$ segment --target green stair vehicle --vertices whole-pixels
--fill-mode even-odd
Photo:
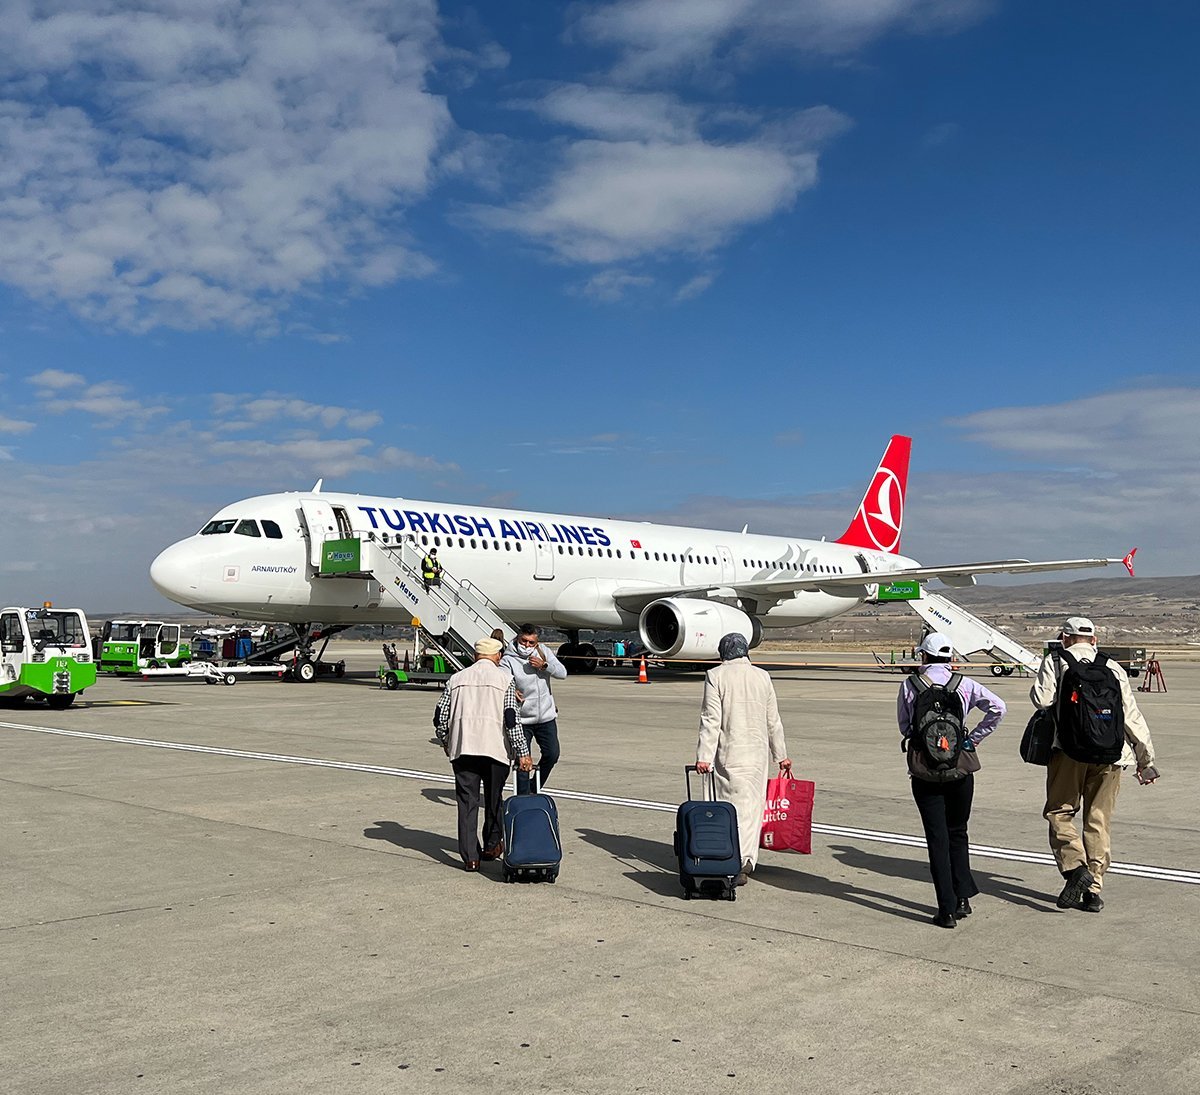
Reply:
[[[115,620],[106,622],[101,633],[97,654],[99,672],[116,674],[137,674],[148,668],[177,668],[192,662],[192,652],[188,643],[181,640],[181,625],[149,620]]]
[[[52,708],[61,709],[69,707],[83,690],[95,683],[97,674],[87,620],[83,612],[76,609],[54,609],[48,601],[41,609],[10,607],[0,610],[0,702],[15,706],[23,704],[29,698],[44,701]]]

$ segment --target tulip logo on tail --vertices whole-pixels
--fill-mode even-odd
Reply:
[[[899,551],[903,521],[905,492],[912,439],[896,434],[891,440],[854,517],[849,527],[836,542],[852,546],[878,550],[893,555]]]

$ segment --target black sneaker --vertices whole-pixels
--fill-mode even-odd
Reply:
[[[1091,892],[1087,892],[1082,897],[1078,906],[1082,911],[1094,913],[1099,913],[1104,907],[1104,903],[1099,893]]]
[[[968,899],[963,899],[958,902],[954,915],[956,920],[960,920],[971,915],[973,911]]]
[[[1089,891],[1094,882],[1094,878],[1085,865],[1080,865],[1065,875],[1066,883],[1056,902],[1058,908],[1067,909],[1078,907],[1084,894]]]

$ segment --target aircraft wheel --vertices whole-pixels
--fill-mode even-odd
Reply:
[[[310,683],[315,680],[317,673],[317,668],[315,662],[308,658],[303,658],[296,662],[294,669],[294,675],[296,680],[302,683]]]
[[[47,697],[46,702],[51,709],[62,710],[71,706],[74,703],[76,696],[75,692],[70,694],[55,694]]]
[[[226,673],[223,678],[223,683],[227,686],[234,686],[237,682],[237,676],[232,673]]]
[[[599,659],[598,652],[595,646],[589,643],[580,644],[579,651],[580,656],[577,662],[577,665],[580,672],[586,674],[591,674],[595,672],[598,664]]]

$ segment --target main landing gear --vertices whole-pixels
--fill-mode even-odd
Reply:
[[[321,674],[332,674],[339,679],[345,675],[345,660],[334,663],[324,661],[323,656],[332,636],[346,629],[350,625],[335,625],[313,632],[311,624],[293,625],[297,641],[292,663],[287,672],[288,679],[302,683],[311,683]],[[313,653],[314,642],[321,640],[321,647],[314,657]]]
[[[566,629],[568,641],[559,647],[557,654],[569,673],[590,674],[595,672],[599,658],[599,654],[595,646],[590,643],[580,643],[579,629]]]

